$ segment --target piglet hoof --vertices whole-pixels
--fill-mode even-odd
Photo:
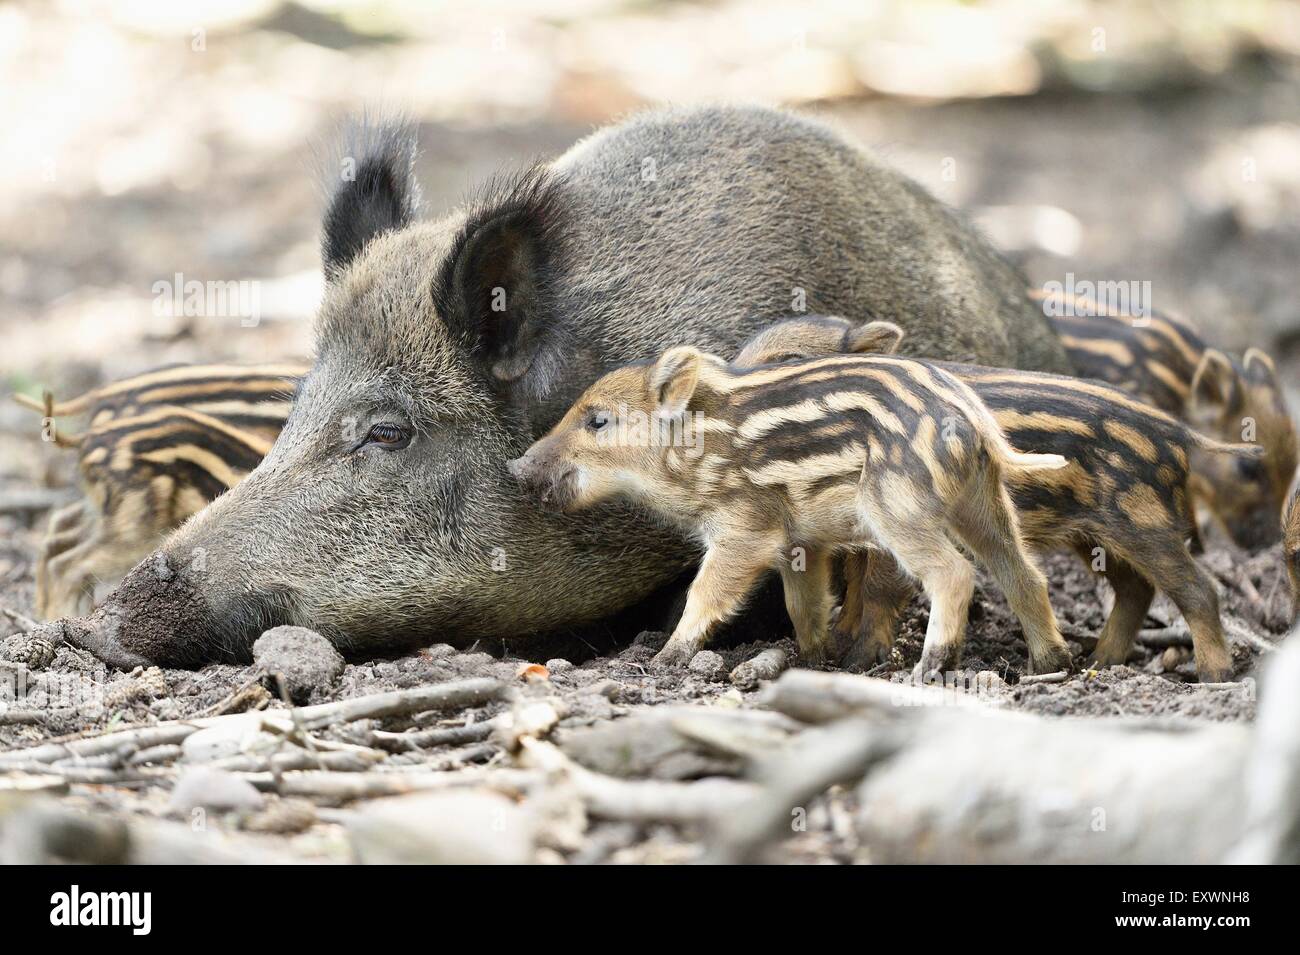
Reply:
[[[921,663],[917,663],[913,668],[911,675],[911,683],[916,686],[939,685],[943,684],[943,672],[937,668],[925,669]]]
[[[808,648],[799,648],[798,656],[799,664],[805,667],[823,667],[832,662],[831,655],[827,647],[823,645]]]
[[[1094,654],[1088,657],[1084,665],[1085,670],[1096,671],[1101,671],[1111,666],[1117,665],[1117,661],[1112,659]]]
[[[684,641],[671,640],[651,659],[651,668],[661,670],[670,670],[683,669],[687,667],[697,648]]]
[[[868,638],[852,645],[841,657],[840,664],[842,668],[854,671],[865,671],[871,669],[880,664],[889,662],[892,654],[892,643]]]
[[[1041,674],[1063,672],[1071,672],[1075,669],[1073,659],[1067,647],[1063,644],[1059,646],[1050,646],[1038,654],[1030,653],[1029,674]]]
[[[961,646],[933,648],[924,648],[921,659],[914,668],[912,674],[913,682],[919,685],[936,683],[943,684],[945,675],[956,670],[960,664]]]
[[[1125,664],[1133,651],[1129,646],[1121,649],[1107,648],[1105,641],[1101,641],[1087,660],[1085,668],[1099,671],[1106,668]]]
[[[1234,681],[1234,674],[1231,667],[1198,667],[1198,681],[1203,684],[1218,683],[1228,683]]]

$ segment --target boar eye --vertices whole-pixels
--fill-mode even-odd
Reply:
[[[588,416],[587,427],[592,431],[599,431],[605,427],[610,422],[610,415],[604,411],[594,411]]]
[[[368,433],[365,444],[373,444],[389,450],[396,450],[406,447],[410,442],[410,434],[399,425],[385,422],[373,424]]]

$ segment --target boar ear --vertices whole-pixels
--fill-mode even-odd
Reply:
[[[492,377],[503,383],[515,383],[531,369],[548,335],[549,282],[559,250],[561,217],[558,180],[540,166],[510,182],[491,185],[488,197],[474,204],[434,285],[434,302],[442,319],[478,354]],[[547,390],[544,382],[536,382],[541,392]]]
[[[340,140],[341,146],[334,158],[321,163],[325,181],[332,184],[332,195],[324,218],[322,240],[322,256],[327,280],[336,277],[370,240],[381,233],[401,228],[413,221],[419,204],[419,192],[413,173],[416,150],[415,126],[404,122],[372,123],[363,118],[348,128]]]
[[[846,350],[853,353],[893,354],[898,350],[905,333],[898,325],[885,321],[873,321],[848,332]]]
[[[1244,374],[1247,380],[1255,384],[1277,387],[1276,367],[1272,358],[1262,350],[1253,347],[1247,349],[1243,356],[1243,364]]]
[[[666,351],[653,368],[650,378],[650,388],[658,412],[669,417],[674,417],[684,412],[698,384],[701,355],[697,349],[689,346],[681,346]]]
[[[1237,373],[1226,355],[1215,349],[1207,349],[1202,358],[1193,376],[1190,388],[1189,403],[1194,410],[1211,411],[1221,414],[1232,412],[1240,401]]]

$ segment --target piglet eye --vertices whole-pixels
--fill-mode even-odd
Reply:
[[[607,412],[601,411],[596,411],[591,413],[588,419],[588,428],[592,431],[600,431],[608,425],[610,420],[610,416]]]
[[[396,450],[406,447],[410,441],[410,435],[405,429],[398,425],[385,422],[373,424],[368,434],[366,443],[377,445],[390,450]]]

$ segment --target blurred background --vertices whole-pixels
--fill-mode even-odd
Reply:
[[[419,122],[426,215],[437,215],[495,170],[557,153],[597,125],[654,102],[740,99],[790,104],[825,117],[975,218],[1037,285],[1050,280],[1150,281],[1155,306],[1190,316],[1223,347],[1265,346],[1281,360],[1290,383],[1300,380],[1300,310],[1293,290],[1300,251],[1300,4],[1278,0],[1103,2],[1099,0],[899,0],[697,0],[485,0],[471,4],[420,0],[218,0],[212,2],[12,0],[0,3],[0,97],[4,127],[0,206],[0,391],[53,389],[62,398],[103,381],[169,362],[272,359],[309,354],[311,317],[320,293],[318,228],[323,201],[312,160],[344,115],[364,107],[406,111]],[[40,441],[35,416],[4,403],[0,411],[0,487],[64,481],[73,462]],[[185,315],[170,304],[177,277],[187,281],[254,283],[257,314]]]

